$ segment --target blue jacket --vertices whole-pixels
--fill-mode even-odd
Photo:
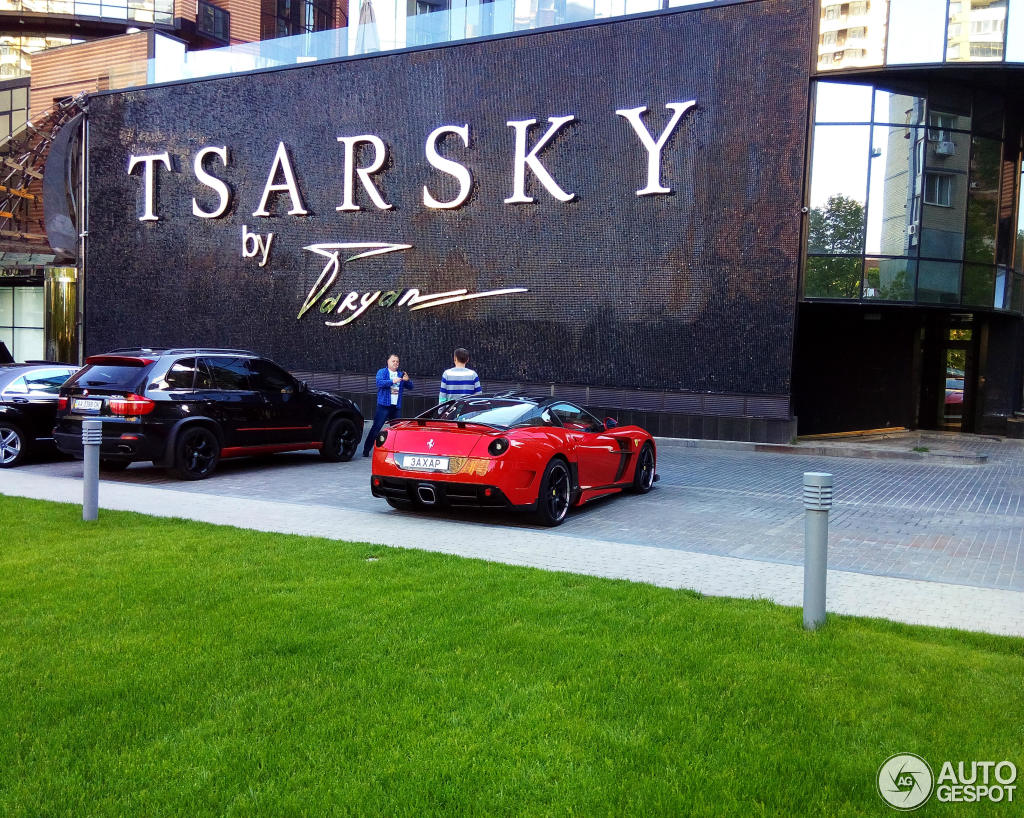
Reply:
[[[377,395],[377,405],[385,407],[391,406],[391,393],[392,381],[390,371],[387,367],[379,369],[376,375]],[[413,382],[411,379],[407,381],[399,381],[398,401],[397,406],[401,407],[402,398],[405,390],[413,388]],[[400,377],[403,373],[400,369],[398,373]]]

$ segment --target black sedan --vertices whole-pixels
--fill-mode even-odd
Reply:
[[[0,469],[18,466],[33,449],[52,448],[59,389],[64,382],[78,370],[78,366],[58,363],[35,362],[29,363],[0,365]]]

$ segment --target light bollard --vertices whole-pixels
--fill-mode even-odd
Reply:
[[[99,456],[102,439],[102,421],[90,419],[82,421],[82,437],[84,457],[83,470],[83,505],[82,518],[87,521],[96,520],[98,515]]]
[[[825,612],[827,556],[828,519],[833,497],[833,475],[829,473],[808,472],[803,474],[803,495],[805,511],[805,541],[803,622],[805,629],[813,630],[825,622]]]

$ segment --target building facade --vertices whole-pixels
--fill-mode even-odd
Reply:
[[[793,435],[896,426],[1002,433],[1015,431],[1024,378],[1024,223],[1021,219],[1021,104],[1017,89],[1024,62],[1024,3],[1016,0],[880,0],[811,6],[797,0],[726,0],[516,35],[514,13],[490,36],[437,46],[456,29],[388,51],[365,56],[96,94],[89,99],[82,239],[76,263],[83,353],[132,344],[254,347],[315,381],[359,396],[388,352],[398,350],[411,372],[439,376],[454,346],[469,346],[489,387],[550,391],[669,435],[787,442]],[[411,17],[454,12],[417,7],[390,30],[426,30]],[[375,51],[362,14],[363,51]]]

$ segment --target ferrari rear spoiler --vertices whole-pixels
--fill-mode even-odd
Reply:
[[[468,427],[482,427],[490,431],[495,431],[499,432],[506,431],[505,427],[469,420],[453,420],[429,418],[415,418],[411,420],[416,422],[418,426],[422,427],[428,424],[438,424],[455,425],[460,429],[464,429]]]

